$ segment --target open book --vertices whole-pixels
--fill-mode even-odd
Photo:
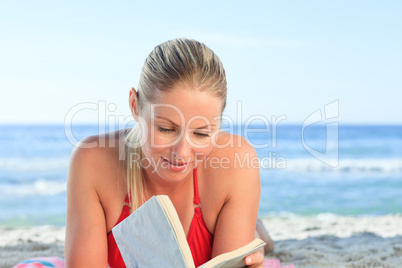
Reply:
[[[195,268],[190,249],[183,229],[177,213],[168,196],[164,195],[158,195],[151,198],[128,217],[113,228],[112,232],[123,259],[128,268],[137,267],[156,267]],[[255,240],[240,248],[220,255],[199,267],[205,268],[214,267],[243,267],[245,257],[261,248],[266,243],[261,240],[256,238]]]

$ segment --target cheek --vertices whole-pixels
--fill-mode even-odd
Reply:
[[[205,148],[198,148],[194,149],[195,154],[195,158],[199,160],[201,160],[201,159],[206,157],[210,154],[214,147],[210,142],[209,145],[209,146]]]
[[[165,148],[174,144],[175,140],[173,136],[174,135],[166,135],[155,132],[154,134],[150,136],[150,141],[153,143],[151,144],[159,147],[165,147]]]
[[[155,129],[151,128],[152,129],[148,129],[148,131],[146,134],[146,139],[143,139],[142,141],[142,145],[148,147],[148,149],[149,151],[160,150],[164,145],[169,144],[169,139],[166,137],[169,135],[163,135],[160,133]]]
[[[151,133],[148,133],[148,134],[146,137],[142,138],[141,144],[142,150],[144,156],[150,158],[155,158],[153,157],[164,149],[162,148],[160,148],[158,138],[152,137]]]
[[[158,154],[162,154],[166,149],[166,147],[160,147],[155,144],[151,144],[148,139],[148,141],[148,142],[142,146],[144,154],[149,157],[155,158]]]

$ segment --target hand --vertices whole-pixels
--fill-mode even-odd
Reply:
[[[257,267],[262,268],[264,267],[264,255],[259,251],[258,251],[247,256],[244,260],[246,267],[257,268]]]

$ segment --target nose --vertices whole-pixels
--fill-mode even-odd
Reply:
[[[187,135],[183,135],[180,139],[178,139],[176,143],[171,147],[171,154],[174,159],[179,160],[188,161],[191,154],[192,146],[189,144]]]

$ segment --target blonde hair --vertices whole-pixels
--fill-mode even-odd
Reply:
[[[205,45],[195,40],[181,38],[170,40],[155,47],[153,51],[149,54],[144,64],[140,78],[137,93],[140,114],[145,101],[151,102],[156,90],[166,91],[170,91],[179,84],[185,85],[193,90],[206,91],[222,99],[222,113],[226,105],[227,85],[225,71],[221,62],[217,55]],[[141,126],[138,122],[125,136],[126,152],[125,158],[127,162],[127,185],[129,193],[131,205],[131,211],[134,211],[146,201],[144,182],[143,170],[141,166],[142,153],[140,144],[141,136]]]

